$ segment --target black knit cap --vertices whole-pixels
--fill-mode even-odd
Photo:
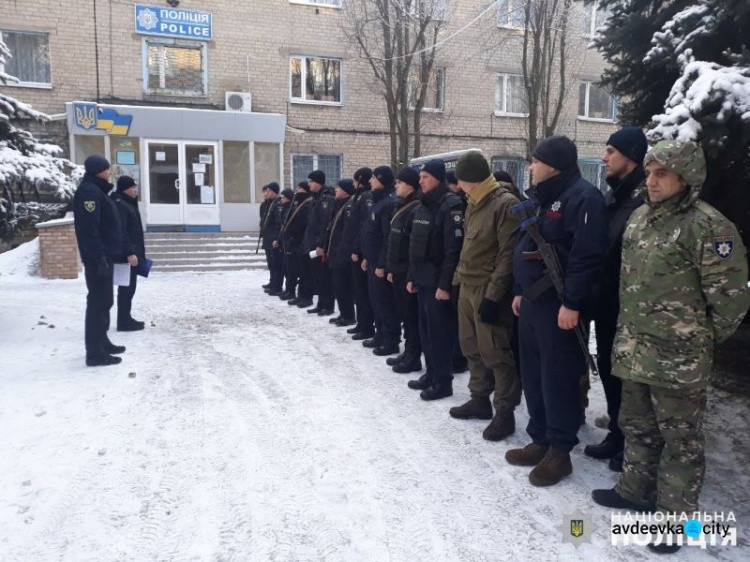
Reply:
[[[516,185],[513,179],[508,172],[504,171],[505,170],[501,170],[493,173],[493,177],[497,182],[501,182],[508,183],[512,185]]]
[[[310,191],[310,187],[307,181],[300,181],[297,185],[298,188],[302,188],[305,192],[309,193]]]
[[[279,184],[275,182],[271,182],[263,187],[262,190],[264,191],[268,190],[272,191],[277,194],[280,192],[280,188]]]
[[[132,177],[128,176],[123,176],[118,179],[117,183],[116,188],[118,192],[122,192],[132,187],[136,186],[136,183]]]
[[[394,174],[390,166],[379,166],[373,170],[373,176],[375,177],[385,186],[391,185],[394,181]]]
[[[294,192],[290,189],[286,188],[288,189],[284,189],[281,193],[281,196],[285,197],[286,199],[291,201],[292,200],[294,196]]]
[[[456,177],[455,171],[449,169],[446,173],[446,183],[456,185],[458,181]]]
[[[534,158],[560,171],[565,171],[576,166],[578,158],[577,148],[573,141],[566,136],[551,136],[539,142],[536,149],[533,154]]]
[[[423,165],[420,171],[428,173],[437,179],[438,181],[443,182],[446,180],[446,170],[444,161],[440,159],[432,159]]]
[[[368,167],[363,167],[359,169],[354,173],[354,180],[362,184],[367,184],[373,175],[373,171]]]
[[[318,183],[318,184],[325,185],[326,179],[325,173],[321,170],[313,170],[308,176],[308,180]]]
[[[624,127],[610,136],[606,144],[612,146],[632,161],[640,165],[642,164],[648,149],[648,143],[644,132],[639,127]]]
[[[94,175],[98,174],[106,170],[111,168],[110,162],[103,156],[99,155],[90,155],[85,159],[84,164],[85,171],[87,174]]]
[[[341,189],[351,196],[356,192],[355,186],[354,185],[353,180],[349,179],[342,179],[337,183],[337,187]]]
[[[419,180],[419,173],[413,168],[408,166],[401,169],[398,173],[396,177],[399,180],[411,186],[416,190],[420,189]]]
[[[488,162],[480,152],[476,151],[472,151],[464,154],[460,157],[456,165],[455,171],[456,179],[471,183],[480,183],[487,179],[491,174],[490,168]]]

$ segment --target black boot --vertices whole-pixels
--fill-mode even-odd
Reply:
[[[91,367],[98,366],[106,366],[118,364],[122,362],[122,358],[103,353],[99,355],[89,356],[86,357],[86,365]]]
[[[592,458],[599,459],[608,459],[612,458],[623,450],[624,442],[623,438],[617,436],[610,431],[601,443],[594,445],[589,445],[584,448],[584,454]]]
[[[362,344],[365,348],[375,349],[383,345],[382,339],[377,337],[377,335],[369,339],[364,340]]]
[[[367,340],[374,338],[375,334],[374,332],[370,331],[362,331],[355,333],[352,337],[352,339],[356,341]]]
[[[610,489],[596,489],[592,491],[591,496],[594,502],[602,506],[614,509],[635,511],[640,512],[646,512],[650,513],[655,511],[656,507],[654,504],[641,504],[634,502],[622,497],[614,488]]]
[[[322,308],[318,311],[317,315],[323,317],[327,316],[330,316],[334,314],[334,310],[326,308]]]
[[[271,287],[271,283],[269,281],[269,283],[262,285],[262,289],[269,289]]]
[[[624,453],[625,452],[621,451],[609,460],[608,466],[611,471],[622,473],[623,471],[624,457]]]
[[[329,323],[335,325],[343,318],[339,315],[339,316],[332,318],[329,319]]]
[[[338,327],[344,327],[351,326],[355,324],[356,324],[356,320],[352,318],[346,318],[342,317],[334,324]]]
[[[117,330],[119,332],[126,332],[143,330],[145,327],[145,323],[133,320],[134,319],[123,320],[122,322],[118,321]]]
[[[362,332],[362,329],[358,324],[353,327],[354,328],[347,329],[347,333],[353,335]]]
[[[280,289],[271,289],[266,293],[270,296],[279,296],[282,294],[282,290]]]
[[[319,307],[319,305],[316,306],[308,310],[307,311],[308,314],[318,314],[321,310]]]
[[[313,301],[310,297],[310,299],[299,299],[299,300],[296,304],[297,307],[302,309],[307,308],[313,305]]]
[[[285,292],[280,295],[279,294],[279,299],[283,301],[289,301],[295,298],[295,297],[294,293]]]
[[[394,366],[395,365],[403,360],[407,353],[406,349],[404,352],[395,357],[388,358],[385,363],[390,366]]]
[[[293,297],[287,301],[287,304],[290,306],[296,306],[302,299],[299,297]]]
[[[413,372],[418,372],[422,370],[421,353],[410,352],[410,353],[405,354],[403,359],[392,367],[393,371],[400,374],[405,374]]]
[[[445,383],[434,384],[420,393],[420,398],[425,401],[432,401],[452,396],[453,395],[452,384],[450,381]]]
[[[407,384],[409,388],[416,390],[425,390],[429,388],[432,384],[432,377],[429,373],[425,373],[416,380],[410,380]]]
[[[399,354],[400,348],[398,343],[394,343],[392,344],[384,344],[373,349],[373,354],[377,356],[387,356]]]
[[[114,355],[120,354],[126,351],[126,346],[119,346],[114,344],[105,336],[104,343],[103,341],[102,347],[105,354]]]

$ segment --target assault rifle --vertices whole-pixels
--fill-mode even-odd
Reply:
[[[510,212],[522,221],[520,227],[522,231],[527,231],[539,249],[535,252],[528,252],[529,256],[524,256],[524,259],[537,259],[543,262],[546,269],[545,273],[550,276],[552,282],[562,303],[564,299],[564,273],[558,257],[554,247],[543,238],[539,226],[539,221],[533,201],[525,201],[513,207]],[[583,351],[590,370],[595,376],[599,376],[597,365],[589,350],[586,332],[579,321],[574,330],[580,346]]]

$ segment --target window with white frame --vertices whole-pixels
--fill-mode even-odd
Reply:
[[[424,103],[421,111],[426,111],[439,112],[444,110],[445,74],[445,68],[433,68],[432,72],[426,78],[426,89]],[[410,77],[409,100],[409,110],[415,110],[414,105],[420,94],[423,83],[420,78],[421,72],[420,67],[412,68]]]
[[[523,192],[524,188],[525,178],[526,162],[523,158],[510,156],[492,156],[490,164],[493,173],[499,171],[505,171],[512,177],[519,192]]]
[[[342,68],[342,59],[308,56],[291,56],[290,61],[290,101],[297,102],[328,104],[342,104],[341,72]]]
[[[410,7],[412,15],[417,16],[423,15],[428,16],[434,21],[442,22],[448,20],[449,12],[449,0],[414,0]]]
[[[611,189],[606,181],[606,170],[600,159],[581,159],[578,162],[582,177],[598,188],[606,195]]]
[[[319,169],[325,173],[326,177],[326,182],[328,186],[334,186],[341,180],[343,171],[343,154],[300,154],[296,153],[291,156],[292,181],[295,188],[298,183],[302,181],[306,181],[310,172]]]
[[[496,92],[496,104],[495,111],[497,115],[527,117],[528,113],[527,99],[523,79],[523,75],[501,73],[497,75]]]
[[[598,28],[603,26],[612,13],[611,9],[600,6],[599,0],[584,0],[582,3],[583,17],[582,21],[583,25],[583,31],[584,35],[591,37],[595,36]]]
[[[289,0],[290,3],[295,4],[302,4],[314,6],[331,7],[340,8],[342,5],[342,0]]]
[[[616,98],[603,89],[598,87],[590,82],[581,82],[579,90],[579,118],[612,122],[616,121],[617,117],[617,103]]]
[[[501,27],[517,29],[525,29],[525,18],[526,4],[527,0],[498,0],[497,13],[497,25]]]
[[[18,79],[18,83],[9,83],[8,85],[31,87],[51,87],[50,57],[49,50],[49,33],[0,30],[0,36],[10,51],[11,56],[5,63],[4,68],[0,68],[5,73]]]
[[[144,45],[144,88],[147,93],[180,96],[191,96],[206,95],[207,89],[206,53],[204,44],[186,44],[178,43],[168,40],[145,40]]]

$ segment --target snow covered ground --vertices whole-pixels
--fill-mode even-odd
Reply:
[[[468,398],[467,375],[457,376],[453,398],[427,404],[379,359],[322,320],[262,294],[263,272],[157,275],[139,284],[133,315],[148,322],[146,332],[110,335],[114,342],[129,347],[120,366],[94,369],[83,366],[84,281],[46,281],[25,275],[34,248],[27,246],[0,258],[0,561],[114,561],[363,561],[638,560],[661,559],[638,547],[614,547],[609,545],[609,512],[590,501],[591,488],[612,486],[615,476],[601,463],[583,457],[582,445],[599,441],[604,434],[590,422],[605,411],[600,382],[594,380],[591,409],[573,458],[574,474],[556,487],[541,490],[527,483],[528,470],[505,464],[504,451],[527,443],[525,406],[517,411],[518,432],[504,443],[485,443],[480,434],[486,422],[453,420],[446,411]],[[704,551],[683,548],[679,560],[747,560],[750,483],[747,432],[750,410],[733,396],[712,394],[707,422],[708,469],[702,507],[709,511],[735,511],[742,546]],[[597,526],[591,545],[562,544],[562,517],[579,509]]]

